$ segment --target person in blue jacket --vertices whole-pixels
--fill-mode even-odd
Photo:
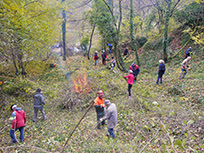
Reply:
[[[109,52],[111,55],[112,51],[112,45],[109,43],[106,44],[109,46]]]
[[[159,60],[159,64],[160,62],[159,67],[158,75],[156,83],[157,85],[159,83],[159,79],[160,79],[160,83],[162,83],[162,77],[165,72],[166,68],[165,70],[165,65],[163,60],[161,60],[163,59]]]
[[[192,50],[191,52],[191,47],[190,47],[186,50],[185,54],[185,56],[186,54],[185,59],[190,56],[191,56]]]

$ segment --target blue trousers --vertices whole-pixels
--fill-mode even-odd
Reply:
[[[179,77],[179,79],[182,75],[183,73],[183,77],[181,78],[184,78],[187,73],[187,69],[181,69],[182,71]]]
[[[20,132],[20,140],[21,142],[24,141],[24,127],[19,127],[21,128],[17,128],[14,130],[10,129],[10,136],[12,140],[12,142],[15,142],[13,143],[17,142],[15,135],[15,131],[19,130]]]
[[[97,64],[97,60],[95,60],[95,67]]]
[[[112,136],[114,139],[115,137],[114,133],[113,128],[108,128],[108,131],[111,137]]]

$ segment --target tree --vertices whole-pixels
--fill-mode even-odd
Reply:
[[[133,7],[132,0],[130,0],[130,34],[132,47],[135,52],[137,61],[139,66],[140,66],[139,58],[138,55],[137,50],[137,46],[136,41],[133,34]]]
[[[38,1],[26,2],[28,1],[19,0],[18,2],[14,1],[10,1],[4,0],[6,1],[1,2],[1,10],[0,15],[1,21],[0,32],[1,30],[0,37],[1,41],[0,46],[0,51],[9,62],[11,60],[16,70],[16,73],[21,72],[19,73],[25,74],[25,69],[26,65],[30,60],[34,58],[41,57],[47,52],[49,46],[55,42],[56,38],[58,23],[58,12],[59,2],[51,2],[48,0],[42,2]]]

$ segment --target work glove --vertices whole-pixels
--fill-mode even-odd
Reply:
[[[101,118],[100,121],[101,122],[104,120]]]

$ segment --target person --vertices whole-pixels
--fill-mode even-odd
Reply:
[[[165,65],[163,60],[161,60],[163,59],[159,60],[159,64],[160,62],[159,67],[158,75],[156,83],[157,85],[159,83],[159,79],[160,79],[160,83],[162,83],[162,77],[165,72],[166,68],[165,70]]]
[[[104,94],[102,90],[101,90],[99,91],[98,92],[98,97],[95,98],[94,103],[95,101],[94,106],[96,111],[97,117],[97,123],[99,122],[101,118],[105,115],[105,109],[104,98]],[[103,129],[101,128],[101,124],[104,125],[105,125],[105,121],[104,121],[101,123],[97,124],[97,128],[99,129]]]
[[[37,118],[37,117],[38,110],[40,110],[42,114],[43,118],[43,120],[46,120],[47,118],[45,113],[43,109],[43,105],[45,105],[44,97],[43,96],[41,92],[41,90],[39,87],[36,91],[35,95],[34,96],[34,113],[33,122],[35,122]]]
[[[123,57],[127,56],[129,51],[128,52],[128,47],[126,47],[126,49],[124,51]]]
[[[15,131],[19,130],[20,132],[20,141],[23,142],[24,140],[24,132],[26,120],[26,116],[24,111],[20,108],[17,108],[17,105],[13,104],[11,107],[12,113],[12,118],[11,116],[12,124],[12,128],[10,130],[10,136],[12,140],[12,143],[16,143],[17,141],[15,135]]]
[[[109,46],[109,54],[113,53],[112,52],[112,45],[109,43],[106,44]]]
[[[134,78],[135,76],[134,80],[134,84],[135,84],[137,79],[137,75],[139,74],[140,70],[138,65],[137,65],[133,62],[131,66],[130,65],[129,70],[132,70],[133,72]]]
[[[99,57],[98,57],[97,53],[99,52],[95,51],[94,59],[95,61],[95,67],[97,65],[97,61]]]
[[[191,51],[191,47],[190,47],[186,50],[185,54],[185,56],[186,54],[185,59],[189,56],[190,56],[192,52]]]
[[[111,64],[111,68],[114,72],[115,63],[115,60],[113,56],[112,59]]]
[[[103,65],[107,65],[106,64],[107,55],[104,49],[103,52],[101,56]]]
[[[129,70],[129,75],[125,76],[124,77],[124,78],[128,78],[128,82],[127,80],[128,86],[129,98],[131,98],[131,91],[132,85],[134,82],[135,76],[134,78],[133,71],[131,70]]]
[[[189,67],[188,64],[191,59],[191,57],[189,56],[182,62],[181,67],[181,73],[179,77],[180,79],[183,73],[183,77],[181,78],[184,78],[187,73],[187,68]]]
[[[114,128],[117,124],[117,108],[115,104],[110,102],[109,100],[105,100],[105,106],[107,107],[106,111],[106,115],[102,118],[100,120],[101,122],[105,120],[107,120],[107,127],[109,134],[106,135],[108,136],[112,136],[112,138],[115,138],[114,129]]]

